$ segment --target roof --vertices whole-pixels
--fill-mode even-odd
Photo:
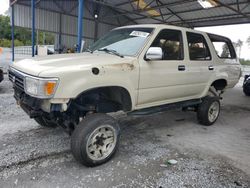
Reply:
[[[209,36],[213,36],[215,38],[219,39],[219,40],[223,38],[225,40],[230,40],[230,39],[224,36],[216,34],[206,32],[197,30],[190,28],[188,28],[177,26],[165,24],[141,24],[137,25],[131,25],[119,27],[118,28],[114,28],[114,30],[118,29],[133,28],[154,28],[159,30],[164,29],[180,30],[186,32],[204,33],[205,33],[209,35]]]
[[[195,30],[191,28],[181,27],[182,26],[177,26],[166,24],[139,24],[135,25],[132,25],[124,26],[116,28],[113,29],[117,29],[130,28],[153,28],[161,30],[161,29],[165,29],[180,30],[194,32],[202,33],[206,33],[206,32]]]
[[[99,19],[107,20],[110,18],[115,16],[118,21],[120,18],[125,17],[130,20],[130,22],[134,24],[155,23],[176,25],[193,28],[194,27],[210,26],[234,24],[250,23],[250,0],[170,0],[166,1],[162,0],[110,0],[106,1],[94,0],[85,0],[85,5],[87,4],[93,12],[104,7],[112,9],[116,12],[108,12],[100,17]],[[77,14],[78,0],[36,0],[36,6],[47,10],[65,13]],[[31,0],[10,0],[10,2],[29,5]],[[199,1],[208,3],[212,6],[209,8],[204,8]],[[122,23],[124,26],[126,23]]]

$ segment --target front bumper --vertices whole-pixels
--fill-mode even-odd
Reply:
[[[43,112],[41,109],[42,100],[37,98],[32,97],[28,95],[24,92],[24,76],[18,72],[15,72],[11,70],[10,69],[8,73],[9,79],[13,84],[14,93],[14,97],[23,110],[32,118],[34,118],[43,114]]]
[[[44,113],[41,109],[42,100],[32,97],[26,94],[21,90],[17,88],[14,87],[14,98],[15,98],[17,102],[24,111],[28,114],[30,118],[34,118],[40,116]]]
[[[9,79],[13,84],[14,92],[14,96],[17,102],[26,113],[32,118],[43,115],[45,113],[47,114],[53,112],[59,112],[64,111],[67,109],[67,105],[63,108],[63,104],[65,104],[69,101],[68,100],[64,100],[62,101],[54,99],[54,100],[51,104],[51,101],[47,99],[42,99],[33,97],[25,93],[24,84],[25,86],[24,82],[25,76],[21,72],[10,69],[8,73]]]
[[[44,114],[48,115],[49,114],[54,115],[58,113],[58,112],[62,112],[62,104],[50,104],[49,102],[42,99],[31,97],[33,96],[30,96],[20,89],[14,86],[14,97],[16,100],[18,105],[28,114],[30,118],[35,118],[44,115]]]

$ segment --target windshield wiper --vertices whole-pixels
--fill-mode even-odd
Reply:
[[[103,49],[98,49],[98,51],[103,51],[107,53],[116,55],[122,58],[125,57],[119,53],[115,50],[110,49],[106,48],[101,48]]]

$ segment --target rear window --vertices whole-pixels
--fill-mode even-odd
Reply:
[[[232,59],[236,58],[236,54],[232,43],[230,40],[224,37],[216,35],[210,34],[208,34],[209,37],[215,49],[216,53],[218,57],[224,59],[228,59],[226,58]]]
[[[203,36],[203,35],[197,33],[187,32],[187,36],[189,51],[190,60],[195,60],[202,61],[211,60],[211,55],[208,46],[204,37]]]

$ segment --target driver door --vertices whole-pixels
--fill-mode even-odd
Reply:
[[[144,59],[144,60],[140,62],[140,76],[139,85],[138,104],[138,108],[143,108],[151,106],[155,106],[163,104],[177,102],[189,98],[195,94],[189,84],[190,82],[189,74],[186,70],[187,66],[187,61],[184,60],[184,54],[183,35],[180,30],[165,29],[160,31],[158,35],[154,41],[151,45],[151,47],[159,47],[162,49],[163,55],[162,59],[148,60]]]

